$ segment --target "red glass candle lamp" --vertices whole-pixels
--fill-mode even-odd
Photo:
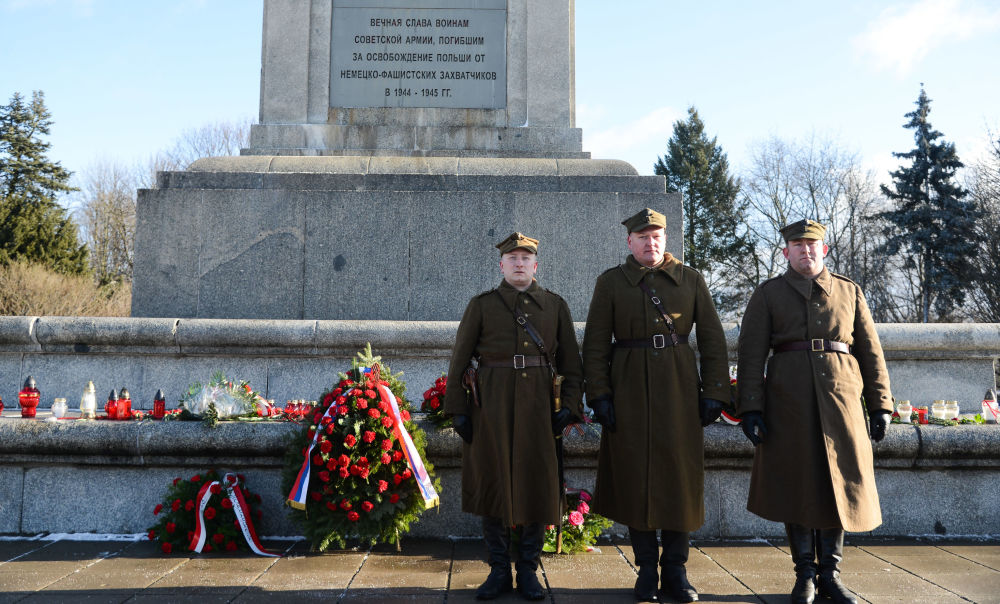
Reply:
[[[105,405],[105,410],[108,419],[117,419],[119,402],[118,392],[113,388],[108,397],[108,399]]]
[[[153,411],[152,415],[154,419],[162,420],[165,416],[165,397],[161,389],[158,389],[154,397],[153,406]]]
[[[120,391],[117,412],[117,419],[122,420],[127,420],[131,419],[131,397],[127,388],[123,387]]]
[[[27,418],[32,418],[36,417],[36,409],[39,402],[40,394],[35,380],[32,376],[28,376],[21,391],[18,396],[22,417]]]

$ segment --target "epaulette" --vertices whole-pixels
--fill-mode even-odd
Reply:
[[[560,295],[553,291],[546,288],[542,288],[546,293],[551,295],[558,299],[558,300],[565,301]]]
[[[492,288],[494,289],[487,290],[475,296],[475,298],[481,298],[488,295],[492,294],[497,291],[496,288]]]
[[[779,275],[774,277],[764,280],[766,281],[761,282],[758,287],[761,287],[770,282],[778,280],[782,278],[782,275]]]
[[[616,270],[620,269],[621,265],[619,265],[610,268],[602,272],[600,276],[602,276],[615,270]]]
[[[850,283],[854,285],[858,284],[848,277],[835,273],[834,274],[831,270],[830,275],[833,277]]]

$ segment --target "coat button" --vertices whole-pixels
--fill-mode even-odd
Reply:
[[[528,374],[526,372],[522,372],[522,377],[526,378]]]
[[[821,321],[820,320],[816,320],[816,325],[821,325]]]
[[[529,342],[525,341],[524,343],[523,341],[523,346],[527,347],[528,345],[529,347]]]
[[[824,358],[825,356],[826,355],[822,354],[822,353],[817,355],[818,358]]]

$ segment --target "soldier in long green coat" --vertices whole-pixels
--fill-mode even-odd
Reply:
[[[544,540],[544,525],[559,523],[561,490],[554,436],[582,416],[582,365],[569,307],[561,297],[539,286],[535,278],[538,241],[516,232],[497,245],[501,253],[500,267],[504,278],[499,287],[476,296],[469,303],[458,329],[447,381],[444,411],[452,415],[455,429],[463,439],[462,510],[483,516],[483,532],[491,568],[490,575],[477,591],[477,599],[492,599],[513,588],[510,553],[510,526],[518,532],[517,589],[525,599],[534,600],[545,597],[535,574]],[[478,359],[477,400],[466,393],[461,379],[472,358]],[[552,369],[564,377],[561,395],[562,409],[556,413],[553,408]],[[543,352],[514,316],[517,308],[542,342]]]
[[[603,426],[593,510],[628,526],[638,572],[634,593],[638,600],[656,600],[658,579],[662,578],[662,590],[680,601],[695,601],[698,595],[685,576],[690,533],[704,522],[703,480],[704,474],[702,426],[717,420],[729,395],[728,358],[725,335],[703,276],[664,251],[666,218],[648,207],[623,222],[629,232],[625,241],[631,253],[624,263],[601,274],[596,281],[586,326],[583,349],[587,402]],[[695,324],[701,366],[687,339]],[[664,546],[658,557],[657,528]],[[658,578],[657,561],[663,571]]]
[[[797,575],[791,598],[796,602],[812,602],[816,592],[837,602],[855,602],[854,596],[840,583],[838,565],[842,557],[844,531],[870,531],[882,523],[874,476],[873,455],[864,408],[870,417],[871,437],[877,441],[883,438],[892,408],[889,380],[879,339],[861,288],[845,277],[828,272],[823,260],[829,250],[823,241],[825,226],[805,219],[782,228],[789,268],[784,275],[763,282],[752,295],[741,324],[738,355],[739,411],[744,430],[756,447],[747,509],[763,518],[784,523]]]

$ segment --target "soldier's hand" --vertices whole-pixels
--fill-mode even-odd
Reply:
[[[699,400],[699,413],[702,427],[708,426],[716,421],[720,416],[726,405],[721,401],[709,398],[703,398]]]
[[[748,439],[756,446],[760,444],[766,437],[766,430],[764,421],[761,412],[757,411],[748,411],[741,416],[741,428]]]
[[[870,431],[871,437],[875,442],[879,442],[885,437],[887,426],[890,422],[891,412],[883,410],[877,411],[870,415]]]
[[[616,423],[613,403],[609,397],[602,397],[588,403],[594,413],[595,420],[605,429],[614,432],[616,427]]]
[[[570,425],[579,421],[579,418],[575,417],[570,410],[566,408],[562,408],[558,412],[554,412],[552,416],[552,431],[554,436],[558,436],[562,434],[565,429]]]
[[[452,420],[452,425],[454,430],[466,443],[471,444],[473,437],[473,425],[468,415],[455,415]]]

